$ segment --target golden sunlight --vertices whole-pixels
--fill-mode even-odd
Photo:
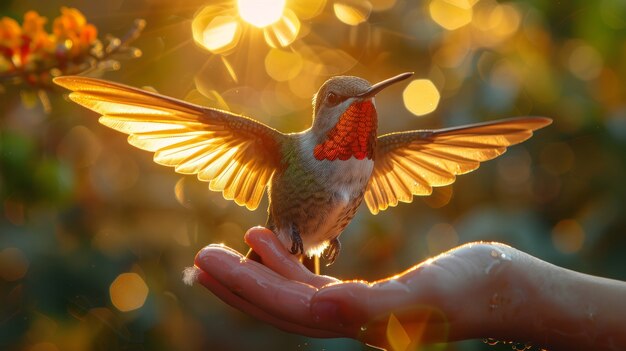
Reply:
[[[282,17],[276,22],[270,26],[264,29],[264,37],[267,44],[274,48],[285,47],[291,44],[297,38],[301,25],[297,15],[292,11],[286,8]]]
[[[282,16],[285,9],[286,0],[238,0],[238,6],[239,14],[243,20],[259,28],[264,28],[278,21]]]
[[[214,19],[204,30],[202,38],[202,44],[209,50],[215,53],[221,53],[229,50],[236,46],[240,33],[239,23],[229,16],[219,16]]]
[[[417,116],[422,116],[432,112],[437,108],[440,98],[440,93],[432,82],[427,79],[417,79],[410,82],[403,92],[403,98],[405,106],[410,112]]]
[[[386,332],[387,339],[391,347],[391,350],[407,350],[411,343],[411,339],[405,329],[395,315],[392,313],[389,317]]]

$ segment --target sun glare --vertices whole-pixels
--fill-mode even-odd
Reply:
[[[270,25],[278,21],[282,17],[285,7],[286,0],[238,0],[238,6],[239,14],[243,20],[259,28],[262,28]]]

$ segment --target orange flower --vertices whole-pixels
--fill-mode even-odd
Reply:
[[[42,33],[45,33],[44,26],[47,21],[47,18],[40,16],[36,11],[32,11],[32,10],[25,13],[22,27],[24,34],[32,38]]]
[[[36,11],[28,11],[24,16],[24,20],[22,27],[23,32],[29,40],[29,53],[38,56],[40,56],[48,52],[52,52],[54,49],[54,43],[49,34],[45,31],[44,26],[47,21],[47,18],[40,16]]]
[[[88,23],[83,15],[79,10],[73,8],[61,7],[61,15],[55,19],[53,25],[53,33],[58,43],[63,43],[68,50],[69,56],[74,57],[81,54],[84,50],[88,49],[97,38],[97,31],[96,27]]]
[[[0,57],[3,57],[2,64],[3,70],[10,70],[22,64],[22,58],[20,54],[20,47],[22,44],[22,31],[18,23],[14,20],[4,16],[0,21]]]
[[[0,21],[0,47],[11,48],[11,49],[17,47],[21,44],[21,37],[22,31],[19,25],[16,21],[11,18],[3,17]]]
[[[97,29],[94,25],[90,24],[86,24],[83,28],[80,34],[80,42],[83,47],[87,47],[91,45],[97,38],[97,33],[98,35]]]
[[[68,36],[74,34],[79,33],[86,24],[86,20],[83,14],[79,10],[74,8],[62,7],[61,10],[61,16],[57,17],[54,22],[54,26],[53,31],[54,35],[59,38]]]
[[[77,8],[62,7],[59,16],[53,20],[51,33],[45,28],[48,22],[47,18],[40,15],[37,11],[31,10],[25,13],[21,24],[10,18],[6,17],[0,18],[0,80],[8,77],[12,83],[18,85],[22,84],[32,87],[49,87],[53,76],[61,74],[75,74],[86,70],[95,68],[102,63],[109,65],[113,61],[108,59],[110,55],[118,53],[129,53],[135,57],[141,54],[137,49],[125,46],[137,37],[145,25],[144,21],[136,21],[134,29],[124,41],[114,37],[105,38],[103,45],[96,45],[99,41],[97,28],[92,24],[88,23],[85,17]],[[113,48],[105,53],[104,47]],[[116,43],[115,47],[110,45]]]

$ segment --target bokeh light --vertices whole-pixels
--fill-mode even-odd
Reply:
[[[444,207],[451,201],[454,193],[454,186],[443,186],[441,187],[437,187],[433,188],[430,196],[422,197],[423,202],[427,204],[430,207],[435,209]]]
[[[210,21],[202,31],[200,36],[195,37],[197,42],[199,43],[210,51],[218,54],[227,52],[234,48],[238,43],[241,33],[241,27],[234,17],[230,16],[217,16]],[[198,16],[194,21],[198,20],[199,21],[201,17]]]
[[[149,289],[143,279],[136,273],[122,273],[112,282],[109,288],[109,292],[111,303],[119,310],[123,312],[132,311],[141,308],[144,304],[148,295]]]
[[[454,30],[462,27],[468,24],[472,21],[473,12],[472,8],[474,0],[432,0],[429,5],[429,11],[432,18],[438,25],[448,30]]]
[[[277,81],[287,81],[296,77],[301,72],[303,65],[303,59],[299,53],[280,49],[271,49],[265,57],[265,67],[266,71],[271,78]]]
[[[285,4],[286,0],[237,0],[237,4],[240,16],[245,21],[259,28],[263,28],[276,22],[281,18],[285,9]]]
[[[552,231],[552,241],[555,247],[561,252],[567,254],[572,254],[578,252],[583,246],[585,239],[585,233],[578,221],[571,219],[563,219],[555,225]]]
[[[334,2],[333,7],[335,14],[339,20],[346,24],[354,26],[358,25],[364,22],[369,18],[372,8],[372,6],[370,2],[366,0],[339,0]]]
[[[433,112],[438,106],[440,99],[440,93],[433,83],[433,82],[427,79],[417,79],[410,82],[404,90],[403,93],[403,99],[405,107],[412,113],[417,116],[422,116]]]
[[[577,42],[572,44],[573,47],[568,59],[568,67],[572,74],[582,80],[590,80],[598,77],[602,69],[603,65],[602,57],[596,49],[589,45]]]
[[[472,21],[472,25],[475,29],[476,39],[481,45],[488,46],[493,46],[509,38],[518,30],[522,19],[517,8],[511,4],[501,4],[493,0],[482,0],[474,5],[474,15]]]

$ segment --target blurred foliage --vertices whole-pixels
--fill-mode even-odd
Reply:
[[[126,62],[120,71],[107,73],[105,78],[136,86],[148,86],[169,95],[253,116],[283,131],[299,131],[309,126],[312,94],[329,75],[350,74],[376,81],[404,71],[415,71],[418,82],[405,89],[396,85],[377,98],[381,132],[456,125],[518,115],[541,115],[553,118],[555,124],[537,133],[535,137],[435,193],[373,216],[362,209],[342,237],[344,249],[337,262],[323,272],[337,277],[375,279],[394,274],[426,258],[461,243],[478,240],[502,241],[552,263],[587,273],[625,280],[626,204],[626,2],[619,0],[526,1],[464,0],[403,1],[399,0],[286,2],[287,8],[275,24],[259,27],[239,18],[233,3],[172,0],[59,1],[7,0],[0,3],[0,15],[19,21],[30,9],[52,19],[63,5],[79,9],[100,32],[121,36],[136,17],[146,18],[147,28],[135,43],[144,54],[140,59]],[[128,146],[124,136],[99,125],[94,114],[64,100],[62,91],[50,90],[51,113],[46,115],[41,106],[24,104],[21,90],[8,85],[0,100],[0,350],[245,350],[249,349],[332,350],[360,350],[368,348],[351,340],[320,340],[284,333],[239,313],[200,288],[183,287],[180,271],[192,264],[195,253],[207,243],[222,242],[241,251],[247,250],[241,236],[248,227],[266,222],[263,209],[251,213],[209,191],[206,185],[153,163],[149,154]],[[496,350],[500,348],[477,341],[432,346],[424,349],[449,350]],[[195,40],[193,24],[198,23],[205,36]],[[219,35],[212,31],[219,24],[229,29]]]

